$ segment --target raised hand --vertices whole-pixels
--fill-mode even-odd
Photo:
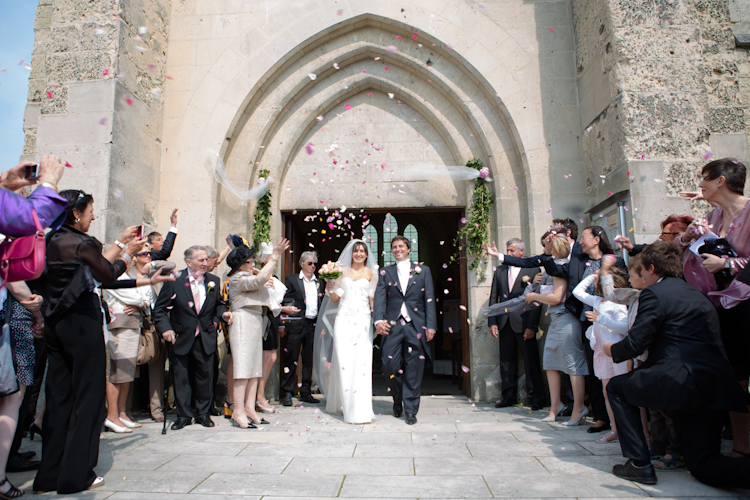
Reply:
[[[177,216],[178,208],[175,208],[172,213],[170,217],[171,228],[172,227],[177,227],[177,221],[178,223]]]
[[[498,249],[495,242],[493,241],[491,245],[491,246],[485,242],[482,246],[482,247],[487,254],[496,258],[500,256],[501,254]]]
[[[290,248],[290,243],[288,239],[284,238],[280,238],[274,245],[273,255],[278,258],[288,249]]]

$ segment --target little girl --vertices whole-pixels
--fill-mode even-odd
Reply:
[[[587,318],[594,323],[586,332],[586,337],[591,341],[591,346],[594,351],[594,373],[602,382],[607,410],[611,423],[611,431],[596,440],[601,443],[611,442],[617,439],[617,435],[614,416],[609,401],[606,390],[609,380],[614,377],[629,372],[628,362],[614,363],[611,358],[604,354],[603,347],[604,343],[619,342],[628,334],[627,307],[605,299],[602,295],[601,285],[597,275],[593,274],[581,281],[573,291],[574,296],[585,304],[591,306],[594,310],[586,313]],[[628,278],[624,271],[613,267],[611,271],[614,282],[616,288],[623,288],[628,286]],[[596,282],[596,295],[590,295],[586,290]]]

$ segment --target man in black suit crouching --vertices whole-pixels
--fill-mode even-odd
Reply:
[[[285,280],[286,292],[283,303],[284,306],[294,306],[300,310],[297,314],[289,316],[301,318],[297,320],[290,321],[286,323],[287,339],[287,345],[284,357],[284,372],[281,388],[281,403],[285,406],[292,406],[292,394],[296,392],[295,378],[297,362],[302,351],[302,384],[300,388],[300,401],[315,404],[319,402],[311,394],[312,379],[314,334],[318,313],[325,290],[325,282],[314,275],[318,257],[316,251],[307,251],[302,253],[299,261],[301,268],[300,274],[288,275]]]
[[[499,408],[515,405],[517,401],[518,352],[519,349],[524,361],[527,392],[534,412],[544,407],[545,397],[536,336],[541,308],[535,308],[525,313],[512,313],[489,317],[488,322],[492,335],[499,339],[500,357],[500,372],[502,383],[502,399],[494,405]],[[539,267],[523,268],[502,264],[496,268],[493,278],[489,305],[500,303],[520,296],[528,283],[540,272]],[[506,243],[506,254],[515,257],[523,257],[525,247],[523,241],[518,238],[513,238]]]
[[[747,412],[741,391],[721,345],[718,314],[708,298],[682,280],[682,261],[680,249],[673,243],[660,241],[647,246],[642,253],[642,276],[647,286],[640,295],[637,318],[627,337],[618,343],[604,344],[604,351],[616,364],[636,357],[648,350],[648,359],[632,372],[613,378],[607,387],[610,403],[614,414],[623,455],[630,459],[623,465],[614,465],[613,472],[617,477],[648,484],[655,484],[657,480],[654,469],[650,462],[649,449],[643,433],[639,407],[656,408],[668,413],[682,432],[685,458],[691,474],[700,481],[713,486],[750,488],[750,457],[731,458],[720,454],[722,426],[728,411]]]
[[[230,325],[233,317],[220,297],[220,278],[206,272],[208,265],[207,251],[202,246],[192,246],[184,252],[187,268],[181,271],[174,282],[166,282],[159,294],[154,310],[154,319],[157,331],[168,341],[174,345],[170,363],[174,363],[174,386],[178,418],[171,428],[177,430],[191,424],[193,415],[196,422],[206,427],[214,427],[209,415],[212,391],[214,360],[217,346],[216,330],[221,318]],[[191,409],[191,400],[196,407]]]

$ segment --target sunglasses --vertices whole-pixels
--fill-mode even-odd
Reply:
[[[669,235],[675,235],[675,236],[680,234],[682,233],[676,232],[666,232],[662,231],[661,234],[662,235],[666,236]]]
[[[311,262],[306,262],[306,265],[310,266],[311,265],[316,265],[316,262],[310,261]]]

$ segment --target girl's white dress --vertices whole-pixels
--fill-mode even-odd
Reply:
[[[626,306],[607,300],[603,297],[589,294],[585,291],[596,282],[597,275],[590,275],[579,283],[573,291],[574,296],[584,303],[594,308],[599,314],[595,322],[586,330],[586,335],[594,352],[594,372],[598,379],[609,379],[628,372],[627,362],[614,363],[611,358],[604,354],[603,347],[604,343],[616,343],[623,339],[628,333],[628,312]]]

